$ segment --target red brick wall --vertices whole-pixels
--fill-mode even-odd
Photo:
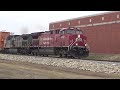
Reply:
[[[120,53],[120,23],[114,23],[110,24],[98,25],[93,26],[89,26],[81,27],[81,30],[82,28],[84,32],[87,37],[89,46],[90,46],[91,50],[91,52],[96,53],[116,53],[114,54]],[[97,23],[108,22],[120,20],[120,12],[115,12],[113,13],[104,14],[102,15],[92,16],[84,18],[73,19],[72,21],[72,19],[67,21],[63,21],[54,23],[50,23],[49,28],[50,30],[58,28],[60,28],[60,24],[62,24],[61,28],[64,28],[69,26],[68,24],[70,21],[71,23],[70,27],[71,26],[77,26],[82,25],[93,24]],[[117,15],[119,15],[119,18],[117,18]],[[102,20],[102,17],[104,17],[104,20]],[[88,21],[91,19],[91,22]],[[77,22],[80,21],[80,24]],[[54,27],[51,26],[55,25],[54,26]]]

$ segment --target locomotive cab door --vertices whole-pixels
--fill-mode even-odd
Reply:
[[[60,33],[60,46],[63,46],[61,47],[65,46],[65,37],[64,33],[65,35],[65,30],[61,30]]]

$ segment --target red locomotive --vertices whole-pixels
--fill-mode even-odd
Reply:
[[[8,36],[8,37],[5,42],[4,47],[4,52],[11,53],[19,53],[23,54],[40,55],[46,56],[51,55],[60,55],[60,57],[65,56],[65,57],[69,56],[77,58],[86,57],[89,55],[89,49],[87,43],[87,39],[85,35],[84,37],[83,31],[77,28],[62,28],[64,29],[59,29],[52,31],[41,32],[33,33],[29,34],[19,35]],[[9,46],[11,47],[8,47]]]

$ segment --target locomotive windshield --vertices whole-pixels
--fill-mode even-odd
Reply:
[[[66,32],[66,34],[83,34],[82,30],[65,30]]]
[[[81,30],[76,29],[78,30],[75,29],[65,29],[67,30],[62,30],[61,29],[60,34],[83,34],[83,31]]]
[[[75,30],[66,30],[66,34],[75,34]]]
[[[81,30],[76,30],[76,34],[83,34],[83,31]]]

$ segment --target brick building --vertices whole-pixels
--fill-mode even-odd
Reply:
[[[120,53],[120,11],[114,11],[112,12],[112,11],[110,12],[99,14],[88,16],[76,18],[62,21],[54,22],[50,23],[49,26],[49,30],[53,30],[58,28],[75,27],[80,27],[84,32],[84,33],[87,37],[89,46],[90,46],[92,54],[93,53],[103,53],[116,54]]]

